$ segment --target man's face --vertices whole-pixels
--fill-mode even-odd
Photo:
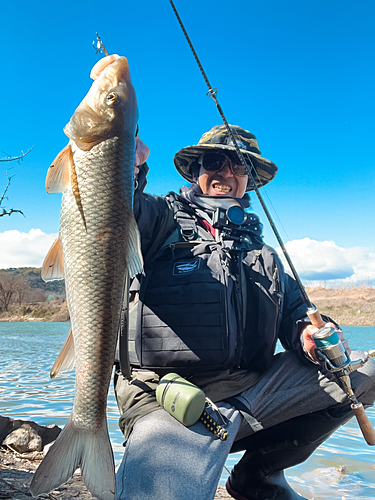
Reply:
[[[248,175],[235,175],[232,170],[232,165],[230,160],[228,159],[219,170],[207,170],[204,168],[205,162],[203,161],[199,171],[198,183],[201,189],[204,194],[213,195],[229,196],[232,197],[241,198],[244,196],[248,181]]]

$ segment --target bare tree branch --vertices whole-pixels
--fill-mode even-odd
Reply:
[[[0,307],[6,311],[8,311],[9,307],[12,297],[16,292],[17,289],[16,282],[12,277],[8,277],[5,275],[0,275]]]
[[[21,213],[25,218],[25,216],[21,210],[9,209],[11,210],[7,211],[5,209],[2,209],[1,213],[0,211],[0,217],[7,215],[11,215],[13,213]]]
[[[3,202],[6,197],[6,194],[8,190],[11,180],[13,176],[9,176],[7,170],[6,173],[8,181],[6,186],[0,198],[0,217],[7,215],[9,215],[9,216],[13,213],[21,213],[25,218],[25,216],[21,210],[13,209],[7,210],[3,208],[2,207]],[[0,158],[0,162],[6,162],[18,160],[19,162],[22,161],[25,156],[30,153],[34,146],[33,146],[25,153],[21,152],[22,154],[18,156],[7,156],[1,159]]]
[[[26,153],[23,153],[23,151],[21,151],[22,154],[18,156],[7,156],[1,159],[0,158],[0,162],[6,162],[18,160],[22,160],[27,154],[29,154],[34,147],[33,145]]]
[[[5,174],[7,174],[8,182],[2,195],[1,194],[0,203],[0,217],[7,215],[9,215],[9,216],[13,213],[20,213],[25,217],[22,211],[20,210],[13,209],[13,208],[9,210],[8,211],[3,208],[1,210],[1,206],[4,199],[7,191],[9,187],[11,180],[13,176],[8,176],[8,173]]]
[[[9,178],[8,173],[6,170],[7,179],[8,177],[8,182],[2,195],[0,199],[0,208],[1,206],[3,201],[5,197],[5,196],[10,184],[12,176],[10,176]]]

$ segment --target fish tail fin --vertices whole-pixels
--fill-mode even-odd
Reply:
[[[86,485],[91,494],[101,500],[115,500],[115,479],[113,454],[108,434],[107,423],[105,418],[101,427],[95,432],[76,429],[70,417],[62,432],[43,460],[33,477],[30,487],[31,494],[35,497],[41,494],[46,494],[68,481],[73,475],[77,468],[81,466],[81,474]]]
[[[81,468],[82,477],[88,489],[94,497],[98,497],[101,500],[114,500],[116,492],[115,467],[113,453],[108,433],[106,418],[104,419],[101,428],[94,434],[90,438],[85,444],[85,454],[82,459]]]
[[[143,260],[142,256],[141,247],[140,236],[137,223],[132,213],[129,220],[129,238],[128,261],[128,266],[129,274],[131,278],[137,275],[143,273]]]

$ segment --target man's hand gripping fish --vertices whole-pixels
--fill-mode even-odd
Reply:
[[[76,375],[76,390],[73,410],[62,432],[34,475],[30,488],[33,496],[49,492],[69,480],[77,468],[81,467],[82,476],[89,491],[100,500],[111,500],[115,498],[115,480],[113,455],[107,428],[106,412],[107,396],[114,360],[116,343],[127,277],[142,273],[142,265],[138,230],[132,211],[134,164],[138,112],[135,92],[131,82],[127,59],[119,56],[110,56],[100,61],[93,69],[92,75],[96,80],[64,129],[65,134],[70,138],[68,146],[56,157],[47,174],[46,187],[48,193],[63,192],[59,236],[47,256],[42,271],[43,280],[65,279],[68,304],[74,340]]]

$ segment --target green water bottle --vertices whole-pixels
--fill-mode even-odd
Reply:
[[[190,426],[197,422],[203,413],[205,405],[205,394],[200,388],[175,373],[169,373],[161,379],[156,389],[156,398],[159,404],[170,414],[185,426]]]

